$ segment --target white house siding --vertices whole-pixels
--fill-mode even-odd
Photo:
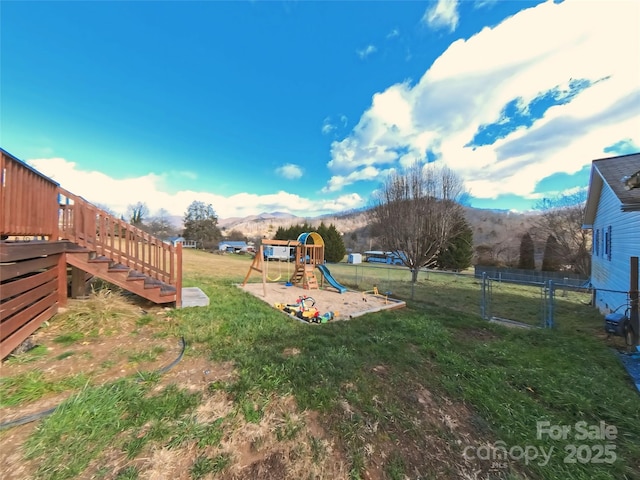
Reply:
[[[616,310],[620,313],[625,313],[628,303],[628,294],[615,292],[629,292],[630,272],[630,256],[640,256],[640,212],[621,212],[621,203],[607,183],[605,182],[603,186],[593,226],[593,240],[592,273],[591,282],[595,289],[595,302],[598,309],[605,314]],[[606,237],[610,230],[610,260],[606,245]]]

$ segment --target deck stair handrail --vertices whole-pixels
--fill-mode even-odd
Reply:
[[[147,276],[173,286],[179,291],[181,287],[181,248],[165,242],[117,217],[58,186],[59,222],[59,237],[72,242],[112,261],[130,268]]]

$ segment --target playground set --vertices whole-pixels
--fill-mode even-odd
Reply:
[[[367,313],[389,308],[396,308],[404,306],[404,302],[388,298],[388,294],[380,294],[377,289],[360,293],[350,291],[335,279],[325,264],[323,238],[316,232],[307,232],[300,234],[296,240],[264,240],[257,251],[241,286],[257,296],[261,296],[276,308],[304,322],[319,324],[342,318],[350,318]],[[294,293],[296,300],[291,303],[280,303],[280,299],[273,295],[275,284],[282,288],[282,282],[286,288],[295,286],[309,291],[309,295]],[[341,295],[340,302],[331,301],[323,314],[317,307],[316,302],[319,296],[322,305],[327,292],[334,296],[334,291]],[[265,253],[277,250],[286,252],[287,261],[270,261]],[[262,295],[254,287],[260,283],[246,284],[254,271],[260,274],[262,279]],[[310,296],[313,290],[317,290],[316,299]],[[357,307],[367,305],[366,310]],[[324,288],[325,282],[331,289]],[[289,250],[294,253],[289,256]]]
[[[252,272],[256,271],[262,275],[263,290],[266,297],[266,281],[277,281],[282,278],[281,263],[279,263],[279,272],[276,278],[268,277],[269,262],[264,259],[264,246],[278,246],[295,247],[294,271],[289,278],[288,284],[302,287],[311,290],[323,287],[325,281],[340,293],[344,293],[347,289],[335,280],[325,265],[324,252],[324,242],[321,236],[316,232],[306,232],[299,235],[297,240],[264,240],[255,256],[242,285],[245,286]],[[320,287],[315,273],[316,267],[321,274],[321,282]],[[291,262],[287,262],[288,270]]]

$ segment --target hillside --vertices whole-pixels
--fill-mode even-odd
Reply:
[[[218,225],[226,236],[233,231],[239,232],[250,239],[272,238],[279,227],[287,227],[305,222],[313,227],[317,227],[322,221],[327,225],[334,224],[339,232],[343,233],[345,245],[350,251],[361,251],[373,249],[385,249],[370,233],[367,209],[310,218],[300,217],[281,212],[267,213],[241,218],[219,219]],[[492,247],[494,256],[504,262],[517,261],[521,236],[532,227],[536,213],[517,213],[506,211],[479,209],[467,207],[465,213],[474,233],[474,246],[485,245]]]

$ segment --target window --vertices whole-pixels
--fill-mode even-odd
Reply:
[[[600,230],[599,228],[595,230],[594,253],[595,252],[596,257],[600,255]]]

